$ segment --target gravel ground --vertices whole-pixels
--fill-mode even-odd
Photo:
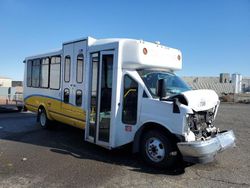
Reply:
[[[250,149],[249,145],[250,125],[250,105],[242,104],[221,104],[216,121],[217,126],[221,129],[233,129],[237,138],[236,147],[219,154],[214,162],[208,164],[184,165],[180,165],[171,171],[161,171],[149,168],[141,162],[138,156],[132,154],[129,147],[113,151],[109,151],[83,141],[83,132],[78,129],[59,124],[51,130],[42,130],[35,122],[35,118],[34,114],[28,113],[0,113],[0,187],[6,188],[13,187],[17,188],[28,187],[158,187],[250,187]]]

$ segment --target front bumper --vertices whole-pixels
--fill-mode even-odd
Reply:
[[[232,130],[228,131],[226,131],[218,133],[217,135],[212,138],[208,140],[202,141],[178,142],[177,145],[183,157],[183,160],[188,162],[199,163],[207,163],[213,161],[217,153],[223,151],[228,148],[236,146],[235,145],[235,136]]]

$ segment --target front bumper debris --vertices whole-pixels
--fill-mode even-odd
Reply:
[[[177,145],[183,157],[183,160],[188,162],[199,163],[207,163],[213,161],[217,153],[223,151],[228,148],[234,147],[236,138],[232,130],[228,131],[224,131],[217,134],[212,138],[208,140],[202,141],[178,142]]]

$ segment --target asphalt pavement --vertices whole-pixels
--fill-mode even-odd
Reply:
[[[150,168],[141,161],[139,156],[132,154],[130,146],[112,151],[110,151],[86,142],[83,139],[83,131],[69,126],[56,123],[54,127],[50,130],[44,130],[39,127],[36,122],[36,115],[29,112],[10,112],[6,113],[0,112],[0,188],[45,187],[152,187],[250,187],[250,148],[249,144],[250,126],[250,105],[242,104],[222,104],[219,109],[218,115],[215,123],[221,130],[228,129],[233,129],[237,138],[236,147],[219,154],[214,162],[207,164],[194,164],[180,163],[175,169],[162,171]]]

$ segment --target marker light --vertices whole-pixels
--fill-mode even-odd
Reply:
[[[144,55],[147,55],[148,52],[146,48],[143,48],[143,51]]]
[[[181,59],[181,56],[179,55],[178,54],[177,58],[180,62]]]

